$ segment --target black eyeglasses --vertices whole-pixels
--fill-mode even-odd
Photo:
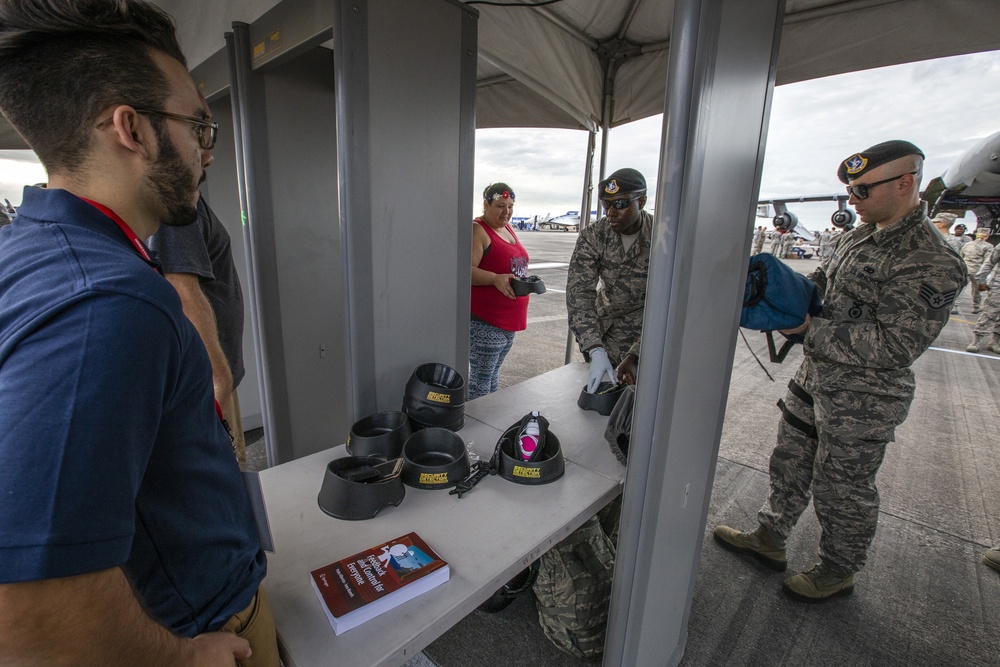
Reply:
[[[618,210],[623,210],[629,207],[632,202],[636,201],[641,197],[635,197],[635,198],[608,200],[601,200],[601,205],[605,211],[612,207]]]
[[[218,131],[218,122],[212,121],[197,117],[188,116],[161,111],[135,108],[135,111],[140,114],[157,116],[189,123],[193,125],[201,148],[205,150],[212,150],[216,143]],[[113,121],[113,116],[99,123],[95,129],[100,129],[108,125]]]
[[[848,185],[846,189],[849,195],[853,195],[859,199],[866,199],[869,195],[869,189],[887,183],[898,180],[906,175],[914,175],[918,172],[907,172],[897,176],[872,183],[855,185]]]

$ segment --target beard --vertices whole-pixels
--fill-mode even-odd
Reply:
[[[147,177],[147,182],[151,189],[158,197],[165,211],[160,223],[173,226],[187,226],[197,221],[197,190],[193,171],[185,163],[165,132],[165,124],[155,127],[160,152]],[[198,183],[204,181],[204,173]]]

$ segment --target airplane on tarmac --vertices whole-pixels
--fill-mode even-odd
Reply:
[[[575,232],[579,231],[580,225],[580,215],[579,211],[567,211],[567,213],[547,219],[538,223],[539,229],[551,229]],[[590,220],[598,220],[596,211],[592,211]]]

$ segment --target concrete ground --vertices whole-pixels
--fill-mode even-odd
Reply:
[[[779,592],[784,576],[715,546],[710,532],[718,522],[749,529],[768,489],[767,460],[775,439],[779,414],[775,404],[802,357],[798,348],[780,365],[769,363],[762,333],[747,331],[737,341],[726,417],[682,665],[808,665],[812,666],[997,665],[1000,657],[1000,574],[981,564],[982,552],[1000,542],[1000,467],[997,407],[1000,402],[1000,355],[965,353],[974,321],[967,292],[940,337],[914,365],[918,388],[909,416],[889,448],[878,479],[882,499],[878,533],[853,596],[814,606],[792,601]],[[531,595],[524,595],[498,615],[475,611],[424,650],[421,664],[448,667],[575,665],[580,662],[557,651],[539,629]],[[530,272],[543,278],[549,292],[531,299],[528,330],[519,334],[501,372],[501,386],[508,386],[564,364],[566,344],[565,277],[576,234],[556,232],[526,232],[519,234],[531,257]],[[813,564],[819,531],[812,509],[807,509],[789,544],[790,572]],[[818,260],[790,260],[790,265],[802,272],[813,270]],[[769,380],[753,355],[757,355],[775,381]],[[262,450],[258,439],[249,450]]]

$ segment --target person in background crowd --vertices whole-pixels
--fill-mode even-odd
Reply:
[[[829,255],[832,236],[829,229],[824,229],[819,238],[819,244],[817,253],[819,258],[824,258]]]
[[[614,384],[619,380],[634,385],[638,366],[652,230],[652,217],[644,208],[646,201],[646,180],[636,169],[622,168],[598,184],[598,196],[606,215],[580,232],[569,266],[566,294],[569,324],[579,347],[590,364],[590,374],[587,389],[593,394],[605,376]]]
[[[796,238],[793,232],[786,232],[782,235],[781,246],[781,252],[780,257],[784,259],[792,258],[793,253],[793,249],[795,245]]]
[[[960,254],[968,270],[970,281],[970,289],[973,305],[972,314],[978,314],[981,309],[982,293],[979,287],[980,283],[976,279],[976,274],[993,250],[993,245],[987,241],[990,235],[990,228],[981,227],[976,230],[975,240],[963,246]]]
[[[208,352],[213,372],[214,393],[231,433],[234,452],[239,463],[247,463],[247,457],[237,389],[245,373],[243,361],[243,332],[244,314],[241,285],[232,257],[230,235],[203,197],[199,197],[196,222],[185,226],[163,225],[149,240],[150,249],[154,251],[167,279],[175,288],[181,298],[184,313],[195,326]]]
[[[0,491],[0,665],[233,665],[278,667],[274,622],[260,583],[267,570],[251,508],[229,438],[214,408],[211,365],[196,329],[185,316],[179,298],[142,241],[164,224],[189,224],[195,220],[199,183],[210,163],[218,127],[188,71],[170,17],[154,5],[138,0],[22,0],[0,3],[0,111],[35,152],[48,173],[48,188],[27,187],[15,221],[0,230]]]
[[[529,296],[515,296],[511,282],[513,278],[527,277],[528,254],[510,226],[515,200],[514,191],[505,183],[494,183],[486,188],[483,194],[483,215],[474,220],[473,229],[471,281],[470,365],[468,399],[474,399],[498,390],[500,368],[514,341],[515,332],[526,329]]]
[[[782,241],[784,233],[776,229],[770,231],[770,243],[768,252],[773,255],[780,258],[781,256]]]
[[[783,401],[776,446],[770,458],[770,494],[757,515],[758,528],[746,533],[718,524],[713,537],[723,548],[753,557],[775,571],[786,570],[786,540],[812,498],[821,529],[818,564],[785,580],[782,590],[795,599],[817,603],[852,592],[877,526],[879,499],[875,478],[896,428],[906,417],[916,384],[910,367],[935,339],[948,320],[950,303],[966,280],[965,266],[930,224],[919,202],[919,187],[924,154],[910,142],[895,140],[877,144],[842,161],[837,176],[845,183],[861,224],[838,238],[833,253],[810,276],[824,297],[822,314],[783,334],[804,336],[804,358]]]
[[[990,253],[979,269],[975,277],[978,290],[989,292],[982,307],[980,315],[973,329],[974,339],[965,349],[970,352],[978,352],[984,349],[995,353],[1000,354],[1000,291],[1000,246],[996,246]]]
[[[752,250],[752,254],[761,254],[765,240],[765,228],[762,226],[757,226],[753,235]]]

